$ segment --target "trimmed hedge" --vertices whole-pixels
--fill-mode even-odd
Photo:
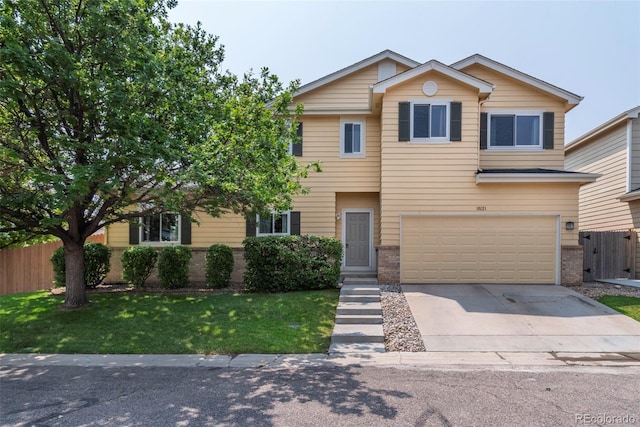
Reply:
[[[121,255],[122,273],[123,280],[137,288],[142,288],[154,268],[158,257],[158,250],[152,247],[146,246],[132,246],[125,250]]]
[[[283,236],[249,237],[244,240],[245,258],[247,263],[244,278],[245,288],[251,292],[281,292],[303,290],[312,290],[336,287],[340,277],[340,270],[342,254],[342,243],[333,237],[304,236]]]
[[[206,281],[208,286],[212,288],[224,288],[228,286],[234,266],[233,251],[231,247],[221,244],[214,244],[208,248],[205,256],[206,268]]]
[[[90,242],[84,245],[84,276],[85,286],[89,288],[94,288],[102,282],[110,270],[110,259],[111,251],[109,247],[99,243]],[[54,272],[54,286],[59,287],[63,287],[66,283],[66,279],[64,253],[64,248],[63,246],[56,249],[50,258]]]
[[[158,262],[158,273],[161,286],[170,289],[187,287],[189,283],[189,265],[192,255],[191,248],[186,246],[169,246],[162,249],[159,255]]]

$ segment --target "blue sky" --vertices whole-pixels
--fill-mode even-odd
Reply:
[[[170,11],[169,20],[191,24],[200,21],[207,32],[219,36],[226,53],[223,67],[239,75],[266,66],[283,81],[298,79],[305,84],[388,48],[421,63],[433,59],[449,64],[473,54],[478,53],[584,97],[583,101],[566,115],[566,143],[626,110],[640,105],[640,1],[493,2],[377,1],[255,1],[179,0],[178,6]]]

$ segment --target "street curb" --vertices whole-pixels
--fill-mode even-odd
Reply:
[[[302,354],[243,354],[235,356],[225,355],[139,355],[117,354],[110,355],[96,354],[0,354],[0,366],[13,367],[75,366],[84,367],[124,367],[229,368],[284,368],[326,366],[372,366],[388,368],[443,369],[483,369],[487,370],[524,369],[546,369],[587,367],[610,368],[625,368],[625,372],[636,371],[640,372],[640,353],[525,353],[503,352],[390,352],[382,353]]]

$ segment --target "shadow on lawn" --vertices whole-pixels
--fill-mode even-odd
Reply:
[[[3,419],[10,424],[47,424],[63,418],[67,426],[81,422],[101,425],[115,422],[119,425],[155,424],[160,425],[316,425],[323,424],[322,420],[337,415],[344,421],[365,416],[380,420],[395,420],[399,414],[393,400],[412,398],[409,394],[389,389],[373,389],[359,379],[359,369],[351,367],[312,367],[282,370],[195,368],[85,368],[71,367],[35,368],[0,369],[0,380],[7,398],[1,410]],[[60,387],[45,387],[58,383]]]

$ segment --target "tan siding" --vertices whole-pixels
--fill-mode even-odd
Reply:
[[[477,64],[464,69],[465,72],[494,84],[495,88],[489,98],[482,106],[482,112],[493,110],[537,110],[545,112],[554,112],[554,123],[555,131],[554,136],[555,146],[554,150],[545,150],[522,152],[482,150],[480,156],[480,166],[485,169],[502,168],[508,167],[513,168],[542,168],[563,170],[564,160],[564,133],[565,121],[564,116],[565,106],[563,101],[539,90],[481,65]]]
[[[576,150],[569,152],[565,163],[568,170],[601,174],[602,175],[596,182],[582,186],[580,190],[580,230],[611,230],[624,229],[633,226],[628,202],[622,202],[616,198],[626,193],[627,181],[626,169],[627,165],[627,153],[626,124],[621,124],[604,135]]]
[[[303,184],[310,189],[312,194],[315,191],[350,192],[379,192],[380,188],[380,122],[378,118],[369,116],[360,116],[366,123],[365,158],[340,158],[340,116],[306,116],[302,118],[303,124],[303,156],[300,160],[302,164],[314,161],[320,161],[322,166],[322,173],[311,172]]]
[[[631,190],[640,188],[640,117],[635,119],[631,120],[632,124],[632,175]]]
[[[365,109],[369,108],[369,86],[376,83],[378,78],[378,65],[376,63],[337,80],[295,98],[294,102],[303,103],[306,109],[334,107],[337,108],[348,108]]]
[[[536,213],[561,215],[563,221],[577,221],[578,184],[502,184],[480,185],[475,183],[477,167],[478,139],[478,122],[477,95],[471,90],[433,71],[387,92],[382,108],[381,219],[382,223],[381,246],[399,246],[399,231],[400,214],[430,214],[435,213],[452,214],[478,213],[478,207],[484,207],[487,214],[510,213]],[[398,141],[398,102],[420,97],[422,85],[426,80],[435,80],[439,87],[438,98],[447,98],[463,102],[463,120],[462,141],[445,144],[411,144]],[[578,231],[568,232],[563,229],[561,239],[562,245],[578,245]],[[514,167],[503,163],[500,167]]]

